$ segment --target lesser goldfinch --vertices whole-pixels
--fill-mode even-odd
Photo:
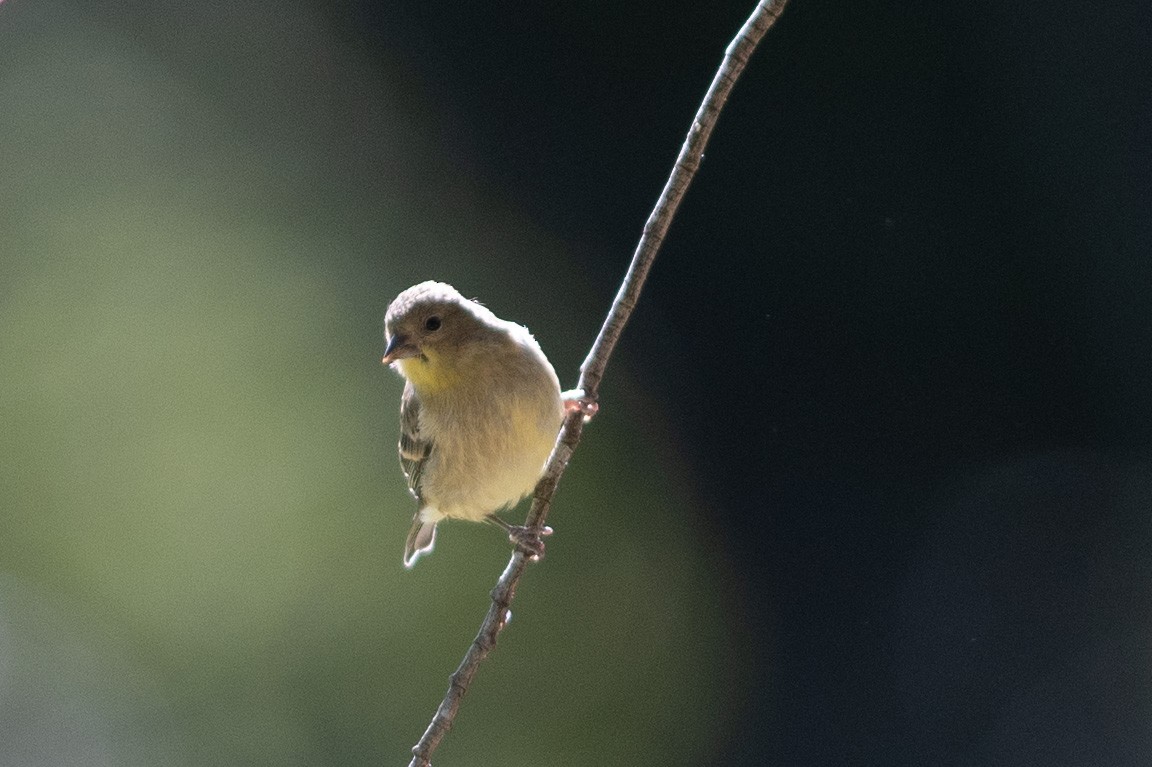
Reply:
[[[441,519],[492,520],[513,533],[520,530],[498,519],[493,513],[531,493],[541,474],[565,416],[567,405],[554,369],[526,327],[500,319],[478,302],[466,299],[449,284],[428,281],[404,290],[388,306],[385,321],[386,348],[382,362],[393,367],[406,381],[401,399],[399,457],[417,508],[405,545],[403,563],[408,568],[433,548],[437,524]]]

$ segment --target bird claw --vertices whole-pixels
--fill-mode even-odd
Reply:
[[[563,393],[562,397],[565,410],[568,414],[579,412],[583,414],[585,423],[590,421],[592,417],[596,415],[599,409],[599,405],[597,399],[593,396],[589,396],[581,389],[573,389]]]
[[[553,529],[549,526],[540,528],[517,525],[510,525],[506,528],[510,539],[516,549],[522,552],[533,562],[538,561],[545,555],[545,545],[541,537],[552,535]]]

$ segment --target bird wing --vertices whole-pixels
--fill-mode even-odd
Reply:
[[[423,469],[433,449],[433,441],[421,437],[419,420],[420,401],[411,383],[406,383],[402,396],[400,413],[401,425],[401,433],[398,447],[401,466],[408,482],[409,490],[418,502],[422,502],[421,491],[421,482]]]

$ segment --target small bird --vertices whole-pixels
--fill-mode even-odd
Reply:
[[[404,565],[410,569],[420,556],[433,550],[437,523],[447,517],[499,524],[531,553],[541,531],[529,531],[502,521],[493,513],[531,493],[545,466],[568,408],[593,409],[575,393],[567,401],[552,366],[527,328],[498,318],[490,310],[444,283],[427,281],[402,291],[389,305],[385,319],[386,347],[382,362],[393,367],[406,381],[401,400],[400,463],[418,507],[404,548]]]

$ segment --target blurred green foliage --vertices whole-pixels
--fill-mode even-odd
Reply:
[[[438,111],[405,81],[402,60],[363,48],[320,3],[206,7],[168,2],[103,4],[7,2],[0,10],[0,420],[0,760],[3,764],[343,765],[405,763],[478,624],[509,549],[497,530],[459,523],[443,527],[436,554],[408,573],[399,562],[412,507],[395,456],[399,379],[379,366],[381,313],[395,292],[422,278],[443,278],[535,330],[568,386],[610,297],[588,294],[572,255],[502,205],[499,193],[466,176],[466,160],[421,138]],[[747,648],[736,609],[741,589],[716,547],[669,428],[624,355],[618,355],[605,382],[604,407],[560,488],[549,555],[523,582],[511,625],[473,688],[437,764],[697,765],[733,725],[746,689],[739,676]]]

